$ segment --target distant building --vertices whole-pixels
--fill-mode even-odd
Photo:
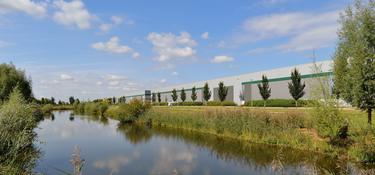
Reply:
[[[313,69],[314,65],[313,63],[298,65],[287,67],[250,73],[235,76],[225,77],[202,81],[160,88],[151,90],[151,93],[161,93],[161,102],[172,102],[171,91],[175,88],[180,96],[180,89],[184,88],[186,93],[186,101],[191,101],[191,90],[194,85],[196,87],[197,97],[197,101],[203,101],[203,85],[207,82],[212,93],[210,101],[219,101],[218,92],[218,83],[223,81],[226,87],[228,87],[228,93],[226,99],[228,101],[232,101],[238,104],[242,103],[240,96],[243,93],[244,101],[257,100],[262,99],[258,89],[257,84],[261,82],[262,75],[267,75],[271,89],[271,95],[270,99],[290,99],[292,98],[289,93],[288,84],[290,81],[290,77],[291,71],[296,67],[302,76],[303,80],[306,84],[305,90],[306,94],[302,99],[306,99],[310,96],[312,87],[318,83],[313,77],[332,76],[332,61],[322,61],[315,64],[321,67],[321,72],[314,73]],[[138,93],[125,97],[129,100],[136,98],[143,100],[150,100],[149,91],[146,92]],[[181,101],[179,97],[177,101]]]

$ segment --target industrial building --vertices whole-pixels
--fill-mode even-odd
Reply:
[[[309,98],[313,86],[317,84],[316,77],[328,76],[332,77],[332,61],[320,61],[320,62],[298,65],[250,73],[233,76],[225,77],[202,81],[160,88],[143,91],[142,93],[136,93],[126,97],[127,101],[136,98],[144,100],[148,100],[151,99],[151,93],[161,93],[161,102],[172,102],[171,91],[175,88],[180,96],[181,89],[184,88],[186,93],[186,101],[191,101],[191,91],[192,87],[196,87],[197,99],[196,101],[203,101],[203,85],[207,82],[212,93],[210,101],[219,101],[218,90],[218,83],[222,81],[227,88],[228,86],[228,93],[226,97],[226,101],[232,101],[238,104],[242,102],[240,95],[244,97],[243,101],[258,100],[262,99],[258,90],[257,84],[261,82],[262,75],[266,75],[269,81],[269,85],[271,89],[271,95],[269,99],[291,99],[288,87],[288,82],[290,82],[291,71],[295,68],[299,71],[306,85],[305,89],[305,96],[301,99],[305,99]],[[320,70],[318,73],[314,69],[314,65],[320,66]],[[177,101],[182,101],[179,97]]]

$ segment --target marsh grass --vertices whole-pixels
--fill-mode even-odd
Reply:
[[[152,120],[153,125],[165,126],[186,129],[228,137],[237,138],[244,140],[248,140],[253,142],[288,146],[298,148],[302,148],[310,150],[315,150],[321,147],[318,145],[326,143],[313,142],[311,136],[299,132],[299,129],[311,126],[309,117],[304,117],[303,113],[297,111],[282,113],[272,113],[262,110],[253,110],[244,108],[228,107],[202,107],[198,108],[186,107],[154,107],[139,119],[144,122]]]

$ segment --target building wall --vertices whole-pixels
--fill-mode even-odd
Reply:
[[[302,75],[309,75],[313,74],[312,68],[314,64],[310,63],[308,64],[298,65],[287,67],[244,74],[235,76],[225,77],[208,80],[173,86],[150,90],[154,93],[161,92],[161,100],[164,102],[170,102],[174,100],[172,100],[170,91],[174,89],[178,90],[178,95],[181,96],[179,91],[183,88],[185,89],[187,96],[187,101],[191,100],[190,96],[191,92],[189,91],[194,85],[197,89],[198,97],[197,101],[203,101],[203,94],[201,88],[203,88],[204,84],[208,83],[211,93],[212,93],[210,101],[214,100],[218,100],[217,92],[215,92],[218,87],[218,83],[222,81],[226,87],[230,87],[229,93],[227,98],[229,101],[233,101],[239,105],[241,101],[239,97],[242,92],[244,96],[246,101],[251,100],[261,99],[261,96],[259,95],[259,91],[256,84],[261,80],[262,75],[266,75],[269,80],[276,79],[277,81],[269,82],[272,89],[271,96],[270,98],[291,98],[289,94],[288,85],[289,79],[284,79],[290,77],[291,71],[296,67]],[[333,63],[330,61],[323,61],[315,63],[321,67],[323,73],[331,73],[332,71],[331,64]],[[305,98],[309,97],[313,83],[308,78],[304,78],[306,81],[306,89],[305,87],[306,94]],[[144,94],[144,90],[140,92],[133,94]],[[178,101],[181,101],[179,96]],[[248,83],[250,82],[256,82],[254,83]]]
[[[234,95],[233,97],[234,91],[234,90],[233,86],[228,86],[227,89],[228,87],[228,92],[226,97],[225,100],[226,101],[232,101],[233,103],[234,99]],[[216,89],[215,87],[213,92],[214,100],[215,101],[220,101],[220,99],[218,93],[218,86]]]

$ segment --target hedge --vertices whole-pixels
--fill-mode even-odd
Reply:
[[[266,101],[266,106],[269,107],[295,107],[295,101],[292,99],[270,99]],[[252,101],[247,101],[244,106],[262,107],[264,106],[264,101],[262,100],[254,100]],[[311,100],[298,100],[298,107],[303,107],[308,105],[310,101]]]
[[[217,101],[209,101],[208,103],[207,101],[207,106],[237,106],[237,104],[231,101],[225,101],[221,102]]]

